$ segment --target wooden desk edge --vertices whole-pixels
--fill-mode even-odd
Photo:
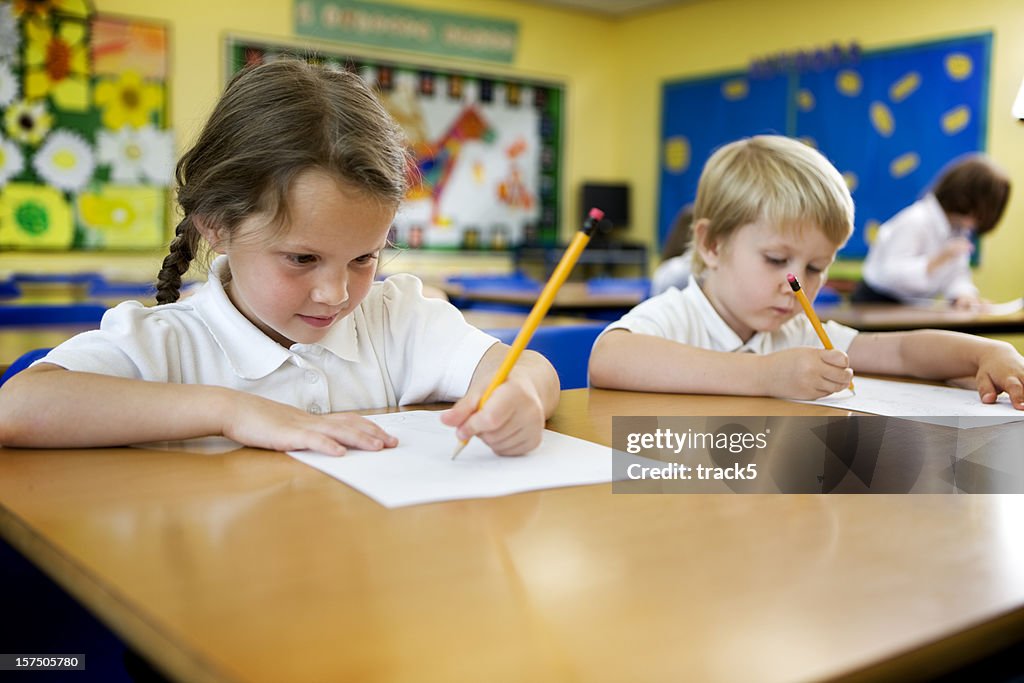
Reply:
[[[866,683],[885,680],[914,681],[924,681],[956,673],[959,668],[979,663],[1007,648],[1023,642],[1020,635],[1024,632],[1024,608],[1005,613],[997,617],[978,622],[967,628],[912,649],[897,653],[890,657],[840,675],[833,679],[847,683]]]
[[[127,606],[126,601],[115,599],[111,588],[95,578],[91,572],[60,552],[55,546],[42,540],[39,536],[5,508],[0,505],[0,536],[76,600],[86,607],[125,642],[144,655],[161,670],[175,679],[199,683],[219,683],[235,680],[198,653],[181,649],[178,639],[167,637],[158,625],[141,618],[140,611]]]

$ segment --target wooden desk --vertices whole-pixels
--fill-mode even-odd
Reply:
[[[284,454],[245,449],[222,455],[138,449],[92,449],[73,451],[0,450],[0,533],[139,650],[182,681],[679,681],[908,680],[927,677],[1006,644],[1024,625],[1024,500],[1019,496],[883,495],[614,495],[606,484],[390,510]],[[835,414],[833,409],[754,398],[680,396],[578,390],[566,392],[550,428],[609,444],[612,415]]]
[[[1011,334],[1024,332],[1024,311],[1003,315],[993,315],[980,312],[955,310],[950,308],[855,303],[817,308],[817,313],[822,320],[832,320],[862,331],[889,331],[931,328],[953,330],[977,334]]]

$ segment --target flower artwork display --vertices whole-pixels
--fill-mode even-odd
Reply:
[[[161,247],[167,239],[166,217],[174,160],[173,134],[167,127],[168,33],[164,26],[96,15],[86,0],[0,0],[0,249],[57,250],[148,249]]]

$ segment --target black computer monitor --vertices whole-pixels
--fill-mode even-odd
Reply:
[[[585,219],[593,206],[605,211],[605,217],[610,220],[616,230],[628,228],[630,224],[630,190],[629,185],[622,183],[593,183],[587,182],[581,186],[581,221]]]

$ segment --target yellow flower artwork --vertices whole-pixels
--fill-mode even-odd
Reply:
[[[89,105],[89,64],[86,23],[77,21],[60,21],[55,32],[47,23],[39,21],[28,21],[25,28],[27,37],[25,53],[25,96],[27,100],[37,100],[49,95],[59,108],[74,111],[85,111]]]
[[[95,103],[103,109],[102,120],[104,126],[113,130],[117,130],[126,125],[138,128],[151,122],[151,117],[163,108],[163,89],[158,85],[145,82],[136,71],[126,71],[118,77],[105,79],[96,84],[94,95]]]
[[[89,16],[90,8],[86,0],[14,0],[13,7],[15,16],[25,16],[46,17],[52,14],[59,14],[83,17]]]
[[[79,194],[76,206],[80,223],[92,233],[88,239],[107,248],[122,248],[161,245],[163,237],[165,194],[159,187],[103,185],[98,192],[86,192]]]
[[[0,246],[20,248],[55,248],[66,249],[71,246],[74,234],[72,212],[62,193],[55,188],[27,183],[8,183],[0,192]]]

